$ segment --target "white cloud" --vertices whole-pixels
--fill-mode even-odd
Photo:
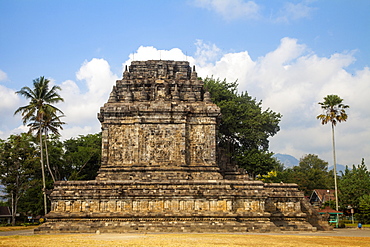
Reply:
[[[199,66],[204,66],[208,63],[212,63],[216,61],[220,58],[222,54],[220,49],[214,44],[209,44],[205,43],[201,40],[197,40],[195,44],[197,48],[196,50],[195,57]]]
[[[290,2],[289,2],[285,4],[285,8],[286,12],[290,15],[292,19],[297,19],[306,18],[310,16],[312,11],[315,9],[313,8],[308,6],[306,1],[295,4]]]
[[[87,86],[87,91],[83,92],[75,82],[71,80],[67,80],[61,84],[62,91],[61,94],[65,102],[60,104],[60,109],[65,113],[66,117],[64,120],[67,124],[64,128],[63,132],[63,138],[68,138],[83,134],[100,132],[100,124],[97,118],[97,114],[102,106],[108,99],[110,93],[115,82],[119,77],[111,72],[109,64],[106,60],[94,58],[90,61],[85,61],[79,70],[76,74],[77,79]]]
[[[277,17],[275,21],[280,22],[288,22],[292,20],[296,20],[305,18],[309,18],[312,14],[312,12],[317,8],[311,7],[308,5],[313,1],[306,1],[308,0],[297,3],[287,2],[286,2],[283,7],[279,11],[278,17]]]
[[[132,60],[149,60],[153,59],[186,60],[197,66],[198,75],[204,77],[213,75],[215,78],[226,79],[230,82],[238,80],[240,90],[248,92],[251,96],[263,101],[263,106],[271,109],[282,114],[281,131],[271,139],[271,150],[275,152],[286,153],[293,155],[299,158],[305,154],[312,153],[318,154],[322,158],[331,162],[331,138],[330,126],[322,126],[316,117],[321,111],[318,103],[328,94],[338,94],[352,107],[348,110],[349,118],[348,122],[339,124],[336,131],[338,162],[347,165],[360,162],[362,157],[370,161],[369,152],[370,148],[368,141],[370,137],[370,117],[367,108],[370,104],[370,100],[365,93],[370,91],[370,73],[369,68],[365,68],[352,75],[344,69],[355,61],[353,52],[336,53],[329,57],[320,57],[303,44],[299,44],[296,39],[283,38],[277,48],[256,60],[252,60],[247,51],[235,53],[225,53],[213,44],[206,44],[201,41],[196,41],[197,51],[194,57],[186,56],[180,49],[160,50],[153,47],[146,47],[142,46],[122,65],[129,65]],[[65,90],[76,93],[82,100],[75,104],[74,123],[78,123],[77,118],[89,120],[91,124],[79,125],[68,130],[70,135],[90,131],[86,126],[93,126],[91,130],[97,130],[100,125],[95,118],[99,108],[108,98],[111,86],[115,80],[106,61],[93,60],[84,64],[78,73],[78,78],[85,80],[89,89],[86,94],[81,94],[76,83],[69,81],[64,83]],[[104,92],[100,94],[100,104],[86,103],[99,92],[101,87]],[[108,87],[104,87],[103,81],[112,83]],[[98,62],[101,66],[94,64]]]
[[[10,135],[16,135],[22,133],[28,132],[29,130],[29,128],[27,126],[23,125],[22,126],[21,121],[10,120],[6,122],[6,125],[0,125],[1,130],[0,131],[0,139],[6,140],[6,139],[10,137]],[[9,129],[10,126],[17,126],[18,123],[19,124],[18,127],[12,128],[14,129]]]
[[[80,135],[85,135],[93,133],[97,133],[100,132],[100,125],[96,120],[96,123],[88,125],[82,126],[80,126],[74,125],[70,127],[67,125],[68,126],[64,126],[64,128],[62,131],[62,139],[68,139],[77,137]],[[96,118],[96,113],[95,116]]]
[[[245,81],[249,75],[251,70],[255,66],[255,62],[251,59],[247,51],[244,52],[224,54],[219,60],[214,63],[208,63],[198,67],[198,60],[194,61],[197,65],[197,70],[198,74],[204,76],[202,77],[209,76],[213,76],[214,78],[218,78],[222,79],[227,78],[229,82],[237,81]],[[200,63],[202,64],[202,59]]]
[[[0,81],[4,81],[8,79],[7,74],[3,71],[0,69]]]
[[[14,115],[14,113],[18,108],[27,104],[27,100],[19,95],[17,95],[15,90],[7,87],[3,85],[0,85],[0,97],[1,101],[0,106],[0,139],[7,139],[10,135],[17,134],[28,131],[28,128],[22,124],[22,118],[21,114]],[[0,81],[7,81],[8,79],[7,74],[0,69]]]
[[[258,100],[263,100],[263,106],[271,109],[282,114],[281,131],[271,139],[271,150],[275,152],[286,153],[293,155],[299,158],[304,154],[313,153],[317,154],[324,159],[331,163],[331,137],[330,126],[322,126],[316,117],[321,112],[318,102],[322,101],[324,96],[331,94],[337,94],[344,99],[345,103],[351,106],[348,110],[349,118],[347,122],[338,124],[336,131],[338,162],[347,165],[358,164],[364,157],[369,165],[370,136],[370,112],[367,108],[370,103],[370,98],[366,95],[370,90],[370,68],[365,68],[354,74],[349,73],[344,69],[355,61],[354,52],[336,53],[329,57],[320,57],[303,44],[299,44],[297,40],[289,38],[283,38],[277,49],[254,61],[250,57],[247,51],[225,54],[216,62],[206,64],[197,68],[198,74],[203,77],[212,75],[216,78],[225,79],[230,82],[238,78],[239,90],[246,91]],[[198,64],[197,59],[194,64]],[[200,64],[204,63],[200,59]]]
[[[355,52],[336,53],[329,57],[321,57],[313,52],[305,45],[292,38],[283,38],[276,49],[255,60],[250,57],[248,51],[243,51],[235,53],[226,53],[213,44],[206,44],[201,41],[195,42],[198,48],[195,57],[187,56],[178,48],[167,50],[159,50],[153,47],[139,47],[123,65],[129,65],[132,60],[187,60],[192,65],[196,65],[200,77],[212,76],[232,82],[238,79],[239,90],[248,92],[251,96],[263,101],[263,107],[271,109],[282,114],[281,131],[271,139],[270,147],[273,152],[291,154],[298,158],[309,153],[317,154],[326,161],[331,162],[331,137],[330,126],[323,126],[315,117],[322,112],[318,104],[327,94],[337,94],[344,99],[344,103],[349,104],[351,108],[347,110],[349,117],[347,122],[338,124],[336,131],[336,140],[338,159],[338,163],[346,165],[358,164],[363,157],[369,166],[370,160],[369,152],[370,148],[370,112],[367,108],[370,104],[370,99],[367,94],[370,90],[370,68],[364,68],[352,74],[346,72],[346,67],[355,62]],[[65,112],[67,125],[63,131],[63,139],[100,131],[100,124],[96,117],[100,108],[107,100],[113,85],[120,76],[114,75],[111,71],[108,62],[103,59],[93,59],[83,63],[76,75],[78,81],[67,80],[61,84],[62,89],[61,94],[66,101],[58,106]],[[3,125],[9,122],[15,109],[22,105],[20,100],[12,90],[0,85],[0,97],[7,104],[0,104],[1,122],[0,131],[0,138],[5,138],[10,131]],[[87,89],[81,90],[85,84]],[[20,131],[14,128],[13,132]]]
[[[20,106],[22,101],[18,95],[16,95],[14,90],[6,87],[2,85],[0,85],[0,97],[1,101],[0,106],[0,138],[5,139],[3,138],[7,138],[10,134],[19,133],[15,130],[11,130],[12,126],[14,126],[21,123],[21,115],[13,116],[16,109]]]
[[[12,134],[17,134],[24,133],[29,131],[29,128],[25,125],[20,125],[14,129],[9,132]]]
[[[194,58],[190,57],[183,53],[180,49],[176,48],[175,48],[168,50],[159,50],[151,46],[143,47],[145,46],[140,46],[136,52],[132,54],[129,55],[129,59],[122,64],[123,66],[123,70],[125,65],[130,65],[132,61],[136,61],[157,60],[171,60],[184,61],[188,61],[193,64]]]
[[[85,61],[80,69],[77,73],[76,76],[78,80],[86,82],[88,89],[88,93],[96,97],[106,97],[106,92],[111,90],[113,84],[117,78],[111,71],[108,63],[106,60],[102,59],[93,58],[90,62]]]
[[[220,14],[224,19],[228,21],[237,19],[242,18],[254,19],[259,17],[260,13],[259,14],[260,8],[254,1],[232,0],[195,0],[194,2],[195,6],[205,8],[209,10],[214,11],[218,14]]]
[[[15,109],[20,102],[20,101],[19,97],[14,93],[16,92],[12,89],[10,89],[2,85],[0,85],[0,97],[1,101],[0,108],[0,113],[4,111],[8,111],[12,110],[14,113]]]

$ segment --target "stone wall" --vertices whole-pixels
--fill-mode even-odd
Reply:
[[[307,215],[301,211],[301,202],[304,198],[302,193],[298,191],[297,187],[291,184],[270,186],[266,190],[266,184],[259,181],[229,181],[225,180],[215,181],[203,180],[193,181],[179,181],[174,183],[164,182],[149,182],[143,181],[135,183],[128,181],[115,181],[107,182],[95,181],[57,182],[52,195],[53,199],[52,209],[48,216],[48,221],[41,232],[57,232],[70,231],[68,226],[80,225],[76,231],[82,231],[84,222],[91,227],[89,233],[98,230],[102,232],[111,232],[115,229],[101,227],[102,222],[121,226],[115,230],[121,232],[133,231],[138,224],[142,224],[141,230],[134,231],[146,231],[150,228],[154,231],[230,231],[235,232],[246,231],[313,230],[317,229],[307,222]],[[47,224],[55,226],[53,230]],[[157,227],[149,228],[153,224]]]

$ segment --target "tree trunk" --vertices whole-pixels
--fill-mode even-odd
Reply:
[[[41,159],[40,159],[42,175],[43,189],[42,189],[44,200],[44,208],[45,216],[47,213],[47,205],[46,190],[45,173],[44,168],[43,157],[43,153],[42,136],[41,125],[40,123],[39,137],[40,141]]]
[[[52,178],[54,183],[55,183],[55,178],[51,170],[49,162],[49,157],[48,159],[49,155],[48,153],[47,138],[48,136],[45,132],[45,142],[44,140],[45,145],[46,161],[47,167]]]
[[[336,160],[335,145],[335,136],[334,129],[334,125],[332,122],[332,141],[333,151],[334,171],[334,180],[335,194],[336,210],[339,211],[338,198],[337,178]],[[338,213],[337,215],[337,228],[338,226]]]
[[[12,191],[11,194],[12,198],[11,199],[11,206],[12,222],[12,226],[15,226],[16,222],[16,211],[14,191]]]

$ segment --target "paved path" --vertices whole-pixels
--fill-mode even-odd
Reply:
[[[32,229],[28,230],[24,230],[10,231],[2,231],[0,232],[0,236],[4,236],[19,235],[32,235],[34,234],[34,230]]]
[[[291,231],[276,233],[246,233],[249,234],[278,235],[289,235],[310,236],[335,236],[356,237],[370,237],[370,229],[364,229],[360,230],[356,228],[346,228],[342,229],[335,229],[331,231],[325,231],[309,232],[301,231],[303,232]]]
[[[311,236],[334,236],[357,237],[370,237],[370,229],[367,229],[359,230],[355,228],[347,228],[343,229],[335,229],[332,231],[328,231],[306,232],[299,232],[295,231],[275,233],[274,232],[266,233],[240,233],[239,234],[252,235],[288,235]],[[11,231],[0,232],[0,236],[5,236],[18,235],[22,236],[33,235],[33,229],[29,230],[25,230]],[[119,235],[125,235],[130,236],[128,235],[133,235],[137,236],[142,234],[127,234],[121,233],[123,234],[116,234]],[[226,234],[237,234],[239,233],[225,233]],[[183,233],[186,234],[193,234],[191,233]],[[109,235],[115,235],[111,233],[110,233]],[[100,234],[104,236],[104,233]],[[155,233],[158,234],[162,234],[160,233]],[[193,233],[196,234],[198,233]]]

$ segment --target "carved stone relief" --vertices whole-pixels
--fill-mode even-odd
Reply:
[[[142,162],[164,163],[179,162],[181,165],[182,156],[181,158],[184,148],[184,139],[181,134],[183,126],[174,124],[146,124],[140,126],[140,133],[139,152],[140,156],[139,161]]]
[[[215,161],[214,150],[215,143],[215,139],[208,136],[208,133],[212,133],[214,129],[212,125],[191,125],[190,130],[190,155],[191,163],[203,164],[207,163],[211,163]]]

